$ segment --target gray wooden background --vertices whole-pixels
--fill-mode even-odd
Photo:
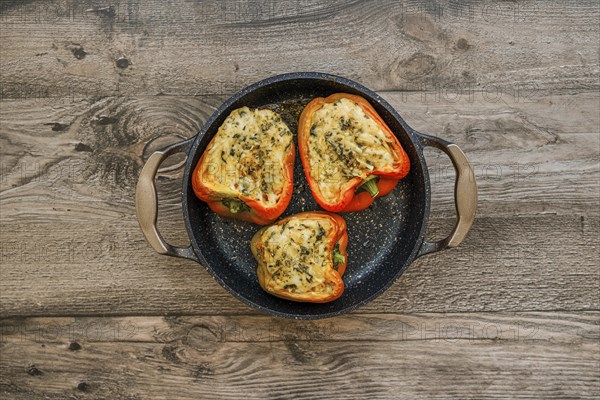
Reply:
[[[529,398],[552,399],[598,398],[600,394],[599,155],[599,6],[597,1],[256,1],[0,1],[1,135],[0,399],[332,399]],[[334,319],[306,322],[265,317],[234,299],[193,262],[159,256],[144,242],[134,215],[134,187],[143,162],[155,149],[193,135],[227,97],[246,85],[271,75],[294,71],[319,71],[343,75],[381,93],[415,129],[458,143],[474,163],[480,194],[478,216],[471,233],[460,248],[420,259],[382,296],[354,313]],[[444,237],[454,221],[452,166],[442,153],[428,151],[433,195],[430,237]],[[179,198],[180,172],[159,176],[160,229],[175,244],[186,244]]]

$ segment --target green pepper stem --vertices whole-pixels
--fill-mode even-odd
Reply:
[[[334,268],[337,269],[337,266],[345,263],[345,257],[341,254],[336,246],[333,253],[333,260]]]
[[[334,262],[339,265],[339,264],[343,264],[345,262],[345,258],[341,253],[337,252],[335,253],[334,254]]]
[[[239,212],[242,207],[242,203],[240,200],[236,199],[228,199],[228,201],[223,203],[229,208],[230,212],[234,213],[235,214]]]
[[[377,180],[375,179],[371,179],[365,182],[361,185],[361,189],[362,188],[368,192],[374,198],[379,194],[379,190],[377,184]]]

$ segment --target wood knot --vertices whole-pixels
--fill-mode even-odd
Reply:
[[[84,152],[93,152],[92,148],[88,145],[83,143],[77,143],[75,146],[75,151]]]
[[[214,371],[210,364],[206,363],[202,363],[195,367],[194,367],[191,374],[196,379],[201,379],[209,377],[213,375],[214,375]]]
[[[193,325],[186,334],[183,343],[196,351],[204,353],[211,353],[217,350],[220,345],[223,341],[223,331],[217,327],[213,327],[205,324]]]
[[[50,126],[52,131],[61,131],[66,130],[64,129],[68,127],[68,125],[60,123],[46,123],[43,125]]]
[[[104,115],[100,115],[95,118],[95,122],[99,125],[111,125],[116,123],[117,121],[118,123],[118,118]]]
[[[456,46],[457,48],[461,50],[466,50],[470,48],[471,47],[468,43],[466,39],[462,38],[461,38],[457,41]]]
[[[30,364],[26,369],[26,371],[29,375],[34,376],[40,376],[44,374],[43,371],[42,371],[33,364]]]
[[[124,57],[119,57],[115,62],[117,67],[123,69],[127,68],[130,64],[129,60],[128,59]]]
[[[315,357],[314,353],[302,347],[297,341],[290,337],[287,337],[283,340],[286,347],[295,361],[300,364],[304,364],[308,362]]]
[[[76,46],[78,47],[73,47],[71,50],[73,54],[76,59],[81,60],[85,58],[87,54],[87,52],[80,46]]]
[[[403,80],[416,80],[421,79],[436,69],[436,63],[434,57],[430,55],[417,52],[408,59],[400,63],[394,72]]]
[[[82,347],[81,346],[78,342],[71,342],[69,345],[68,349],[72,351],[76,351],[81,350]]]

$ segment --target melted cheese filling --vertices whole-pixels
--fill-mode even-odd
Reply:
[[[325,240],[334,228],[330,220],[325,218],[303,219],[292,219],[281,225],[274,225],[267,228],[262,234],[264,250],[263,256],[264,260],[263,267],[267,269],[267,275],[272,278],[269,286],[279,289],[283,289],[291,293],[331,293],[333,288],[325,279],[325,270],[333,266],[331,253]]]
[[[225,197],[236,197],[241,195],[261,202],[268,205],[274,205],[278,202],[286,183],[286,177],[284,173],[284,161],[287,151],[293,140],[293,135],[287,126],[278,114],[270,110],[252,110],[247,107],[242,107],[231,112],[219,129],[206,151],[201,171],[204,184]]]
[[[308,153],[311,166],[310,173],[313,179],[317,182],[323,198],[327,201],[332,202],[339,198],[343,185],[352,179],[358,177],[364,180],[373,170],[380,169],[393,164],[396,157],[390,145],[391,141],[386,134],[373,119],[366,114],[358,104],[345,97],[332,103],[327,103],[312,115],[311,125],[308,143]]]

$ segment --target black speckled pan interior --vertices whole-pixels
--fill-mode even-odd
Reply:
[[[383,292],[399,277],[419,253],[427,223],[430,201],[429,180],[422,152],[421,136],[410,128],[390,105],[373,92],[349,80],[332,75],[316,73],[293,73],[270,78],[248,87],[225,102],[209,119],[190,147],[183,182],[183,202],[184,218],[193,249],[199,261],[222,286],[243,302],[266,313],[290,318],[309,319],[329,317],[350,311],[370,301]],[[280,113],[292,131],[296,134],[298,118],[304,106],[314,97],[324,97],[337,92],[356,94],[367,99],[395,134],[411,159],[411,171],[389,195],[378,199],[365,211],[341,214],[348,224],[348,266],[344,276],[345,290],[342,296],[334,302],[321,304],[293,302],[269,295],[260,288],[255,271],[257,264],[250,251],[249,241],[260,226],[246,222],[226,219],[212,212],[205,203],[196,198],[191,187],[191,173],[211,139],[230,112],[238,107],[269,108]],[[305,211],[319,210],[306,182],[299,155],[295,154],[294,193],[290,204],[282,217]]]

